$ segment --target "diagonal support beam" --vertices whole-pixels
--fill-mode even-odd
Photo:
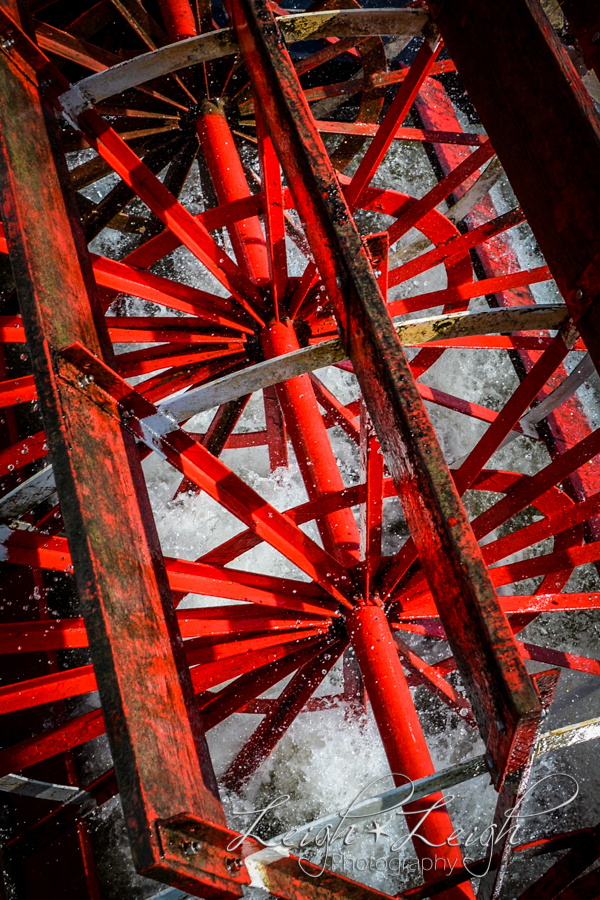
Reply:
[[[522,762],[518,750],[524,732],[533,729],[540,712],[539,697],[519,655],[507,621],[502,612],[468,520],[458,496],[374,276],[366,250],[357,231],[303,94],[276,20],[263,0],[231,0],[230,8],[236,32],[250,77],[304,226],[323,281],[334,306],[336,318],[406,514],[420,556],[488,748],[489,765],[497,784]]]

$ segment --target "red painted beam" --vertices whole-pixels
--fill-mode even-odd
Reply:
[[[600,369],[600,308],[597,299],[600,294],[600,265],[598,211],[600,203],[600,185],[588,175],[600,166],[600,125],[593,104],[539,4],[528,0],[507,0],[502,7],[502,29],[497,28],[497,9],[493,3],[476,0],[430,0],[429,6],[463,82],[477,110],[554,277],[596,365]]]
[[[231,5],[238,37],[255,92],[259,99],[322,276],[374,424],[430,581],[489,751],[489,761],[499,782],[509,763],[518,729],[541,714],[539,699],[520,657],[484,566],[467,518],[458,498],[371,269],[367,253],[354,226],[272,14],[260,0],[236,0]]]
[[[92,643],[92,652],[132,843],[139,867],[160,877],[165,865],[154,822],[193,809],[198,817],[222,826],[225,821],[183,654],[157,535],[133,439],[99,409],[91,407],[84,394],[57,380],[56,361],[65,346],[78,339],[96,356],[114,362],[79,221],[63,160],[53,154],[58,142],[55,123],[31,78],[24,74],[20,47],[39,61],[41,53],[3,9],[0,14],[0,30],[9,27],[16,39],[11,54],[3,52],[0,58],[0,172],[2,180],[2,214],[41,408],[43,415],[64,519],[76,571],[79,594]],[[229,878],[230,897],[242,894]],[[124,549],[135,548],[135,565]],[[131,644],[137,628],[141,639]]]

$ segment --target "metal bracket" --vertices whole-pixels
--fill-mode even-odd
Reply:
[[[185,813],[169,819],[156,822],[156,826],[165,862],[171,872],[178,873],[178,883],[184,884],[180,879],[189,876],[190,884],[197,890],[199,882],[208,887],[218,890],[220,898],[237,898],[242,896],[241,886],[251,883],[239,850],[227,850],[228,845],[239,842],[239,834]]]

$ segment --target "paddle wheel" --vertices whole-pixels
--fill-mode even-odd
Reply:
[[[73,6],[61,0],[4,1],[0,10],[0,168],[2,175],[2,451],[1,788],[5,800],[2,855],[6,897],[108,897],[97,878],[86,816],[119,793],[137,872],[198,897],[240,898],[251,884],[284,898],[385,897],[390,895],[314,861],[298,864],[298,846],[276,852],[228,827],[205,734],[234,716],[252,715],[256,724],[220,779],[222,789],[236,793],[263,766],[298,716],[341,705],[350,717],[374,717],[400,799],[408,778],[417,789],[403,811],[421,862],[435,849],[453,874],[423,870],[424,883],[400,896],[500,897],[510,859],[568,850],[522,897],[598,897],[599,830],[592,825],[516,846],[505,827],[507,810],[521,810],[536,755],[597,737],[600,723],[573,715],[562,730],[544,730],[561,672],[600,676],[600,663],[589,649],[564,650],[538,626],[558,620],[588,648],[600,603],[600,440],[593,389],[598,365],[599,124],[593,100],[600,8],[566,2],[550,22],[537,0],[505,0],[499,27],[497,5],[479,0],[434,0],[378,8],[328,0],[297,10],[263,0],[101,0]],[[441,790],[487,772],[497,792],[493,859],[465,864]],[[483,740],[485,753],[436,773],[413,687],[425,688]],[[188,555],[172,555],[159,512],[186,506],[221,516],[219,535],[195,534]],[[291,465],[298,468],[305,499],[283,510],[256,488]],[[114,766],[83,785],[75,754],[106,733]],[[172,472],[169,501],[156,501],[155,472]],[[323,697],[322,687],[334,670],[343,674],[343,689]],[[491,370],[499,386],[478,390]]]

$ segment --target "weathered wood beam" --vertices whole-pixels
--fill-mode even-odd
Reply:
[[[522,764],[520,749],[525,748],[541,713],[540,699],[524,666],[484,564],[465,511],[448,470],[361,239],[303,93],[276,20],[264,0],[231,0],[231,12],[254,91],[261,107],[322,278],[334,308],[338,326],[355,371],[406,516],[486,745],[488,765],[498,788],[506,775]],[[440,48],[436,34],[423,44],[352,181],[349,197],[357,202],[369,183],[375,167],[390,145],[397,120],[405,117]]]
[[[266,361],[214,381],[210,384],[193,389],[182,396],[165,402],[159,408],[182,422],[191,416],[247,394],[347,359],[347,354],[341,340],[335,339],[312,346]],[[396,330],[403,346],[416,346],[439,340],[513,331],[555,329],[569,316],[566,307],[558,304],[534,307],[517,307],[472,313],[459,313],[414,320],[397,325]]]
[[[106,412],[90,405],[88,395],[59,379],[57,368],[61,352],[74,341],[80,341],[95,358],[115,362],[64,161],[60,153],[54,116],[41,99],[34,74],[17,51],[16,43],[26,41],[11,3],[12,21],[4,7],[0,14],[0,31],[5,38],[0,55],[0,184],[1,211],[41,409],[88,634],[123,805],[136,864],[154,876],[190,886],[165,861],[155,821],[191,810],[221,836],[225,820],[196,704],[168,584],[165,567],[134,440]],[[203,891],[206,896],[241,897],[240,877],[228,874],[224,863],[215,875],[214,868]]]
[[[236,53],[240,50],[231,28],[227,28],[187,39],[141,55],[131,60],[115,65],[108,71],[87,77],[78,83],[78,88],[88,100],[94,103],[146,82],[193,65]],[[422,10],[359,9],[300,14],[282,17],[278,20],[286,40],[290,42],[319,39],[329,37],[361,37],[382,34],[414,36],[424,28],[429,20],[428,14]]]
[[[583,2],[579,0],[559,0],[560,7],[581,49],[583,57],[588,68],[593,70],[600,77],[600,0],[587,0]]]

